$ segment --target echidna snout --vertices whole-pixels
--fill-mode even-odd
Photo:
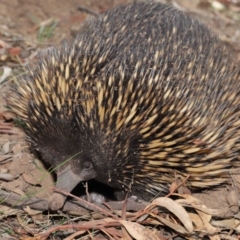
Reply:
[[[40,152],[44,161],[54,167],[59,166],[57,173],[58,177],[57,188],[70,192],[79,181],[85,181],[93,178],[116,189],[128,191],[142,199],[149,200],[155,196],[167,192],[170,184],[174,181],[175,174],[185,177],[191,175],[186,185],[196,191],[229,182],[228,169],[240,165],[238,160],[240,139],[239,125],[240,113],[240,82],[239,71],[232,54],[223,43],[202,24],[183,13],[167,5],[159,3],[135,3],[125,6],[121,6],[104,14],[93,21],[89,25],[71,44],[63,44],[62,47],[50,50],[47,56],[41,58],[38,67],[30,74],[30,80],[24,77],[20,79],[16,97],[10,100],[11,107],[26,124],[26,132],[34,148]],[[55,209],[61,208],[65,200],[63,196],[56,194],[51,199],[50,208]]]
[[[86,169],[83,169],[79,174],[75,174],[72,170],[71,166],[67,165],[62,171],[58,170],[57,173],[57,179],[56,188],[66,192],[70,192],[79,182],[85,181],[91,179],[95,177],[95,174],[91,174],[92,172],[92,167],[90,167],[87,171],[87,175],[86,173]],[[61,208],[64,204],[66,199],[66,195],[64,195],[57,193],[53,193],[53,194],[50,199],[49,204],[49,208],[52,210],[57,210]]]

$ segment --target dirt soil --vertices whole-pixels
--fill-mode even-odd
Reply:
[[[1,0],[0,3],[0,188],[6,192],[10,193],[14,193],[20,196],[34,196],[44,199],[48,199],[52,191],[51,186],[54,186],[54,180],[37,157],[29,151],[29,146],[25,140],[25,134],[18,126],[19,123],[13,121],[14,115],[8,110],[6,101],[9,93],[9,87],[14,80],[14,76],[21,74],[26,70],[28,65],[34,65],[37,61],[37,53],[43,49],[45,49],[52,45],[58,45],[65,39],[71,39],[79,32],[88,18],[93,18],[98,14],[103,12],[119,4],[126,4],[128,0],[52,0],[43,0],[39,1],[31,0]],[[186,12],[186,13],[199,19],[210,27],[225,42],[233,49],[236,54],[236,61],[240,61],[240,1],[228,0],[215,1],[207,0],[178,0],[174,1],[160,1],[163,2],[170,2],[177,8]],[[230,218],[239,211],[238,202],[236,198],[236,192],[229,188],[223,188],[211,194],[207,193],[198,197],[203,200],[207,207],[214,209],[225,209],[225,217]],[[12,239],[17,239],[24,236],[30,236],[34,231],[25,228],[19,219],[15,221],[3,214],[0,218],[0,235],[5,239],[12,237]],[[10,210],[4,204],[0,205],[0,212],[5,212]],[[9,217],[13,214],[9,212]],[[8,231],[5,229],[12,229]]]

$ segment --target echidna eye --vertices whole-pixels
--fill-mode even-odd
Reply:
[[[83,163],[83,166],[85,170],[88,170],[92,168],[92,163],[88,161],[87,161]]]

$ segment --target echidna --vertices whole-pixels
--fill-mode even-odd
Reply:
[[[228,172],[230,168],[240,165],[239,159],[240,139],[240,83],[239,70],[231,52],[206,26],[166,4],[138,2],[115,8],[93,20],[71,44],[64,43],[61,48],[53,48],[40,61],[38,66],[26,78],[20,79],[17,90],[17,97],[10,99],[10,106],[26,124],[26,132],[35,149],[40,152],[45,162],[55,167],[60,166],[57,170],[58,179],[57,188],[70,191],[81,181],[95,179],[116,189],[128,191],[142,199],[149,200],[156,195],[165,193],[173,181],[175,172],[185,177],[190,174],[188,186],[192,189],[206,188],[228,182]],[[64,203],[65,198],[55,193],[52,197],[50,204],[51,209],[60,209]]]

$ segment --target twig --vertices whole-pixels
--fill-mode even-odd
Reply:
[[[188,180],[190,176],[190,175],[191,174],[187,175],[185,179],[176,187],[168,194],[165,196],[167,197],[171,196],[174,192]]]
[[[87,201],[72,194],[55,188],[53,188],[54,192],[57,192],[63,194],[67,196],[70,196],[74,198],[78,201],[82,203],[87,204],[91,206],[101,212],[108,216],[111,216],[113,219],[118,220],[119,218],[119,217],[111,213],[110,211],[106,210],[105,209],[94,204]]]
[[[86,190],[85,192],[86,192],[88,202],[91,202],[91,198],[88,190],[88,182],[84,183],[86,184],[83,183],[83,185]]]
[[[56,226],[50,229],[43,233],[39,234],[38,234],[34,237],[41,237],[41,239],[47,239],[51,233],[61,230],[66,230],[73,229],[78,231],[80,230],[97,229],[101,229],[105,227],[114,227],[121,226],[121,223],[113,219],[106,218],[108,219],[102,219],[98,220],[90,221],[84,223],[76,224],[69,224],[60,226]]]
[[[27,196],[23,197],[13,193],[7,193],[6,191],[0,190],[0,194],[1,204],[5,204],[12,207],[20,209],[24,207],[28,206],[33,209],[37,210],[44,211],[48,210],[48,201],[44,199],[39,198],[32,196]],[[90,212],[88,211],[93,211],[97,208],[92,207],[87,201],[85,205],[83,202],[81,202],[67,201],[64,206],[62,210],[64,212],[70,212],[75,215],[83,215],[85,214]],[[129,198],[126,211],[139,211],[140,209],[144,209],[147,205],[148,204],[144,202],[140,203],[136,202]],[[109,209],[109,206],[116,211],[118,210],[122,210],[123,202],[123,201],[118,202],[116,201],[112,201],[114,202],[109,202],[107,203],[108,207],[106,207],[104,203],[95,203],[94,205],[107,210]]]
[[[96,18],[99,14],[97,12],[83,5],[79,5],[77,9],[79,10],[77,11],[82,11],[95,16]]]

